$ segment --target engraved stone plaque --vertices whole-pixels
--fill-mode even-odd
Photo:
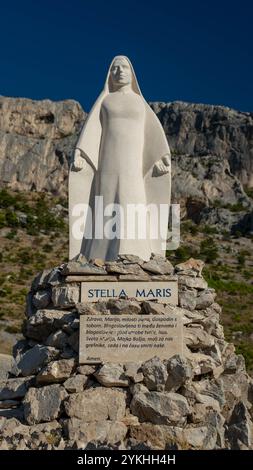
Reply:
[[[139,301],[156,299],[160,302],[165,303],[169,303],[174,305],[178,305],[178,285],[177,281],[117,281],[113,282],[95,282],[81,283],[81,302],[95,302],[99,300],[107,300],[113,298],[134,298]]]
[[[183,355],[183,343],[182,318],[180,314],[153,315],[141,315],[80,315],[80,336],[79,363],[96,363],[107,362],[123,363],[140,361],[144,361],[156,356],[162,359],[166,359],[176,354]]]

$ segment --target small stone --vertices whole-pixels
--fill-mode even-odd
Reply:
[[[122,299],[109,299],[107,303],[107,307],[113,315],[114,314],[128,314],[128,315],[141,313],[141,306],[139,302],[134,300]]]
[[[51,300],[51,295],[49,291],[44,290],[42,291],[38,291],[33,297],[33,301],[32,299],[33,304],[37,309],[41,309],[46,308],[49,304]]]
[[[76,309],[79,315],[95,315],[99,314],[99,312],[94,304],[93,304],[89,302],[84,302],[82,303],[77,303],[76,305]]]
[[[29,428],[20,422],[18,419],[14,418],[6,419],[7,418],[4,418],[0,419],[0,432],[2,436],[4,434],[5,439],[13,437],[16,434],[24,435],[28,433],[27,432]]]
[[[79,330],[80,326],[80,320],[76,318],[71,322],[71,329],[75,331],[75,330]]]
[[[35,340],[44,342],[49,335],[53,332],[62,327],[65,323],[69,323],[73,320],[74,316],[73,314],[65,311],[52,309],[44,309],[42,310],[38,310],[35,314],[30,317],[26,323],[25,332],[26,336]]]
[[[196,301],[196,309],[199,310],[207,308],[211,306],[214,302],[215,297],[214,294],[207,289],[203,291],[197,296]]]
[[[69,262],[63,266],[62,273],[64,275],[74,275],[72,274],[78,275],[76,274],[85,275],[83,274],[92,275],[105,275],[106,271],[103,267],[99,267],[94,265],[90,263],[80,263],[75,261],[71,261]]]
[[[77,372],[80,374],[86,375],[88,376],[94,374],[95,370],[96,372],[97,366],[87,365],[82,365],[77,368]]]
[[[129,436],[131,441],[133,440],[136,445],[147,445],[147,442],[151,446],[153,450],[165,449],[167,443],[171,441],[167,439],[167,436],[164,436],[163,428],[170,429],[170,426],[159,425],[155,425],[151,423],[144,423],[146,422],[136,425],[130,425],[129,430]]]
[[[77,418],[72,418],[68,420],[66,427],[66,431],[68,439],[82,443],[82,445],[91,442],[97,443],[112,444],[112,445],[124,440],[126,436],[127,432],[127,428],[125,424],[121,422],[105,420],[101,420],[93,422],[86,422]]]
[[[132,382],[137,383],[142,382],[144,377],[142,372],[141,371],[141,364],[139,363],[135,363],[131,362],[133,363],[128,363],[124,366],[125,372],[125,374]]]
[[[33,293],[31,290],[26,296],[26,301],[25,314],[27,318],[31,317],[36,311],[36,309],[33,303]]]
[[[107,262],[106,265],[106,269],[108,273],[112,273],[128,275],[142,275],[143,271],[141,267],[137,264],[133,264],[127,263],[127,264],[111,261],[113,262]]]
[[[64,382],[72,373],[75,367],[75,359],[62,359],[60,360],[51,362],[45,367],[41,371],[37,376],[36,380],[37,384],[44,384],[57,383]]]
[[[252,421],[248,412],[247,408],[244,403],[241,401],[235,405],[235,406],[227,427],[226,436],[230,444],[230,448],[233,450],[241,450],[241,445],[240,443],[244,444],[247,448],[252,449],[253,439],[252,435],[253,431],[253,426]]]
[[[74,351],[78,353],[79,351],[79,331],[75,331],[68,339],[68,342],[70,346],[71,346]]]
[[[115,364],[105,363],[107,364],[102,365],[94,374],[95,378],[97,379],[99,383],[106,387],[111,387],[115,386],[122,387],[126,387],[129,385],[129,381],[126,375],[122,366]]]
[[[73,306],[77,303],[79,302],[80,294],[80,287],[78,286],[68,285],[66,286],[59,286],[53,287],[52,292],[52,300],[55,307],[69,307]]]
[[[203,395],[210,397],[215,400],[219,403],[221,407],[225,404],[225,400],[223,384],[220,380],[210,379],[212,380],[206,379],[205,380],[197,381],[192,384],[194,390],[197,395],[197,400],[200,402],[204,403]],[[205,401],[205,404],[207,404],[207,401]]]
[[[54,384],[37,389],[35,388],[30,388],[27,393],[24,400],[24,413],[27,423],[31,425],[42,422],[47,422],[56,419],[60,416],[61,410],[61,406],[64,399],[68,396],[66,391],[62,386],[58,384]]]
[[[207,408],[212,409],[218,412],[220,412],[220,404],[218,400],[210,396],[198,393],[197,394],[196,392],[195,397],[198,403],[196,404],[201,404],[205,407],[205,411]]]
[[[210,356],[202,353],[196,352],[193,353],[187,352],[187,359],[189,360],[192,367],[194,376],[198,376],[206,374],[211,372],[214,373],[217,368],[220,367],[221,363]]]
[[[24,421],[24,416],[23,407],[21,406],[18,407],[5,409],[0,409],[0,418],[6,418],[9,420],[14,418],[22,422]]]
[[[50,286],[55,286],[61,284],[62,280],[61,271],[57,266],[56,268],[52,269],[48,276],[47,280],[47,284]]]
[[[142,364],[142,371],[144,378],[144,383],[150,391],[160,391],[164,390],[166,381],[168,376],[166,368],[162,361],[157,357],[155,357],[147,361]]]
[[[195,309],[197,301],[196,303],[196,301],[197,293],[195,289],[186,289],[188,290],[183,290],[179,292],[179,306],[181,307],[189,310],[192,311]]]
[[[14,359],[11,355],[5,354],[0,353],[0,381],[1,381],[8,378],[9,374],[9,373],[14,366],[15,368],[15,361]]]
[[[51,334],[47,339],[45,343],[46,346],[50,346],[61,350],[67,345],[68,339],[68,335],[61,330],[59,330],[54,333],[51,333]]]
[[[89,262],[92,264],[99,267],[103,267],[105,265],[105,261],[99,258],[94,258],[96,259],[93,259]]]
[[[199,322],[200,324],[208,334],[213,336],[217,338],[222,338],[224,337],[223,330],[222,326],[219,323],[219,317],[217,313],[215,313],[211,312],[207,317],[201,318]]]
[[[161,256],[155,256],[154,258],[146,262],[142,265],[142,268],[146,271],[156,274],[170,274],[174,273],[174,268],[170,261],[165,258]]]
[[[159,392],[153,391],[151,392],[141,393],[134,395],[130,407],[133,414],[137,416],[141,422],[146,421],[156,424],[167,424],[165,425],[178,424],[182,425],[185,423],[187,415],[191,413],[189,407],[187,400],[181,395],[171,392]]]
[[[28,377],[24,378],[11,378],[7,380],[3,381],[0,382],[0,400],[11,400],[24,397],[28,389],[32,384],[34,380],[34,377]]]
[[[15,400],[3,400],[5,401],[0,401],[0,409],[8,409],[17,407],[20,403],[19,401]]]
[[[175,267],[175,271],[179,273],[186,272],[189,270],[191,271],[195,271],[198,276],[200,276],[202,272],[204,266],[204,262],[201,260],[191,258],[185,262],[177,264]]]
[[[229,421],[231,417],[232,411],[237,403],[241,401],[247,404],[249,396],[249,380],[247,375],[245,371],[239,371],[233,374],[223,374],[218,378],[221,383],[224,391],[225,400],[225,404],[223,408],[223,414],[227,421]]]
[[[175,355],[165,362],[167,369],[167,374],[168,372],[167,380],[164,388],[168,391],[177,391],[183,385],[192,377],[193,373],[192,369],[188,361],[179,355]]]
[[[132,394],[133,395],[141,393],[145,393],[149,391],[147,387],[142,383],[137,383],[135,384],[131,384],[130,389],[130,390]]]
[[[70,393],[78,393],[83,391],[88,381],[88,376],[79,374],[69,378],[63,383],[64,388]]]
[[[34,374],[39,371],[42,367],[52,360],[57,358],[59,351],[54,348],[41,345],[37,344],[22,355],[20,359],[17,363],[17,367],[21,374],[26,377],[27,376]]]
[[[123,260],[123,263],[126,264],[139,264],[141,267],[144,262],[143,259],[142,259],[136,255],[126,254],[125,255],[121,254],[119,257],[120,260]]]
[[[206,404],[204,399],[204,403],[195,403],[193,408],[192,409],[190,419],[191,423],[196,424],[201,424],[205,422],[208,413],[210,409],[220,410],[219,403],[215,400],[213,400],[213,404],[208,403]],[[211,397],[204,397],[209,399],[206,401],[212,400]]]
[[[215,428],[206,426],[202,426],[196,427],[191,426],[185,429],[184,428],[181,444],[183,447],[183,441],[185,441],[190,449],[195,449],[210,450],[214,448],[216,441],[217,432]]]
[[[179,276],[179,286],[185,286],[189,288],[194,288],[198,290],[206,290],[208,286],[207,282],[202,278],[200,278],[196,277],[196,278],[188,276],[182,276]]]
[[[245,370],[245,361],[242,355],[231,354],[227,359],[224,364],[224,373],[231,374],[233,374],[241,370]]]
[[[142,304],[142,308],[143,312],[147,314],[158,315],[164,315],[166,312],[166,308],[164,305],[157,302],[151,301],[144,301]]]
[[[192,350],[195,350],[209,348],[213,346],[214,344],[214,338],[204,331],[204,330],[197,326],[195,327],[187,326],[189,327],[184,327],[184,336],[186,345]]]
[[[83,392],[75,394],[71,394],[65,402],[65,409],[68,416],[78,418],[87,423],[104,420],[120,421],[125,415],[126,404],[125,400],[125,396],[122,392],[108,388],[99,387],[92,389],[84,390]]]
[[[123,418],[121,422],[122,422],[127,426],[136,426],[140,424],[137,416],[133,415],[129,412],[128,413],[124,418]]]
[[[41,289],[46,287],[47,285],[48,278],[51,272],[51,269],[45,269],[37,275],[34,279],[32,283],[32,289],[33,291],[37,291],[39,288]]]

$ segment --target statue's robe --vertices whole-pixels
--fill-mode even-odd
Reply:
[[[110,82],[109,71],[104,89],[92,109],[85,123],[76,146],[80,151],[88,164],[80,171],[70,170],[69,181],[70,246],[69,254],[70,260],[82,252],[88,259],[95,258],[100,258],[108,260],[116,259],[118,254],[135,254],[144,259],[149,259],[152,252],[164,255],[168,221],[168,213],[156,222],[162,227],[163,238],[158,231],[158,238],[154,239],[150,235],[152,231],[149,225],[149,216],[146,220],[146,235],[144,239],[127,239],[126,217],[128,204],[142,204],[146,206],[150,204],[170,204],[170,193],[171,177],[170,173],[155,177],[153,170],[154,164],[164,156],[170,154],[168,143],[162,127],[158,119],[142,96],[133,69],[131,65],[133,75],[132,88],[129,92],[113,91]],[[103,196],[103,207],[105,208],[110,204],[119,204],[123,211],[124,217],[120,228],[125,237],[109,239],[104,236],[100,238],[95,238],[95,226],[101,214],[95,214],[95,196]],[[75,239],[72,229],[78,216],[75,206],[81,203],[89,204],[92,210],[93,219],[92,238]],[[91,222],[87,217],[83,222],[83,229],[86,235],[89,231]],[[111,218],[105,217],[104,223]]]

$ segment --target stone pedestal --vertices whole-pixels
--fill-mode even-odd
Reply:
[[[251,379],[247,376],[243,357],[235,354],[233,345],[225,341],[219,318],[221,308],[215,301],[215,291],[209,288],[201,273],[203,266],[201,261],[191,259],[174,267],[163,258],[155,257],[146,263],[136,257],[126,256],[105,265],[99,259],[87,264],[83,258],[43,272],[34,279],[27,301],[26,318],[23,328],[24,340],[18,342],[14,348],[15,364],[9,377],[2,379],[0,386],[0,448],[17,449],[41,448],[45,449],[83,448],[92,442],[96,446],[104,445],[109,448],[136,449],[141,443],[145,448],[156,449],[174,448],[185,449],[245,449],[252,448],[252,423],[251,419],[253,387]],[[160,318],[169,314],[183,319],[183,352],[161,357],[157,354],[146,361],[136,354],[136,359],[105,362],[98,364],[81,364],[79,360],[79,340],[80,318],[117,318],[126,314],[128,318]],[[176,282],[179,288],[178,305],[164,302],[160,299],[146,300],[108,298],[95,301],[81,301],[81,283],[116,281],[134,281]]]

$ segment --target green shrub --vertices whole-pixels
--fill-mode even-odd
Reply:
[[[240,252],[237,256],[237,261],[238,263],[241,267],[245,265],[245,256],[241,253]]]
[[[201,229],[202,233],[209,234],[216,234],[217,232],[217,228],[215,226],[205,225],[200,227],[202,228]]]
[[[197,255],[195,251],[190,246],[182,245],[184,246],[180,246],[174,253],[176,260],[181,261],[185,261],[192,257],[196,257]],[[168,252],[168,256],[170,253],[171,252]]]
[[[253,274],[249,271],[248,270],[244,270],[242,274],[243,274],[243,275],[246,280],[251,280],[249,279],[253,278]]]
[[[244,188],[245,193],[249,196],[248,197],[252,198],[253,200],[253,188]]]
[[[218,258],[218,250],[217,246],[215,242],[212,238],[208,238],[204,240],[202,240],[200,246],[199,257],[208,263],[212,263],[214,261]]]
[[[5,217],[7,226],[12,227],[18,227],[19,225],[19,221],[15,213],[15,212],[12,211],[8,209],[7,211],[6,209]]]
[[[6,236],[6,238],[12,240],[16,237],[17,233],[17,230],[16,229],[12,229]]]
[[[240,344],[236,346],[236,354],[242,354],[244,357],[246,365],[246,368],[252,370],[253,368],[253,346],[245,341],[246,342],[241,342]]]
[[[184,221],[186,222],[181,223],[181,229],[180,227],[181,233],[191,233],[192,235],[196,235],[199,231],[199,229],[197,225],[191,221],[190,220]]]

